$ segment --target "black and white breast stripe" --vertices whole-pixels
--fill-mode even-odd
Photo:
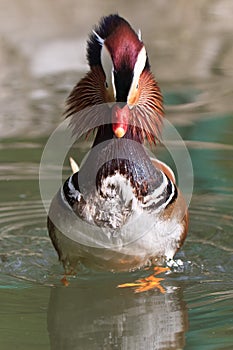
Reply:
[[[162,181],[159,187],[158,187],[149,195],[144,197],[143,204],[143,208],[153,209],[157,212],[161,211],[161,210],[166,208],[168,205],[172,204],[177,197],[177,188],[175,184],[168,178],[166,174],[162,173],[163,177],[162,176]]]
[[[150,210],[154,212],[159,212],[167,207],[174,202],[177,197],[177,188],[175,184],[161,171],[162,176],[161,177],[161,182],[159,186],[153,192],[148,195],[144,196],[138,200],[143,209]],[[70,206],[73,207],[74,203],[80,202],[83,198],[80,192],[78,184],[78,172],[67,179],[63,187],[62,192],[62,196],[65,202],[66,200]]]
[[[62,197],[65,197],[65,199],[71,207],[72,207],[75,202],[79,202],[81,200],[82,196],[82,195],[80,192],[78,184],[78,173],[75,173],[66,180],[64,184],[62,190],[61,188]]]
[[[159,212],[166,208],[176,200],[177,196],[177,188],[175,184],[161,171],[162,176],[161,178],[161,182],[160,186],[156,188],[153,192],[148,195],[141,198],[142,202],[141,205],[144,209],[151,210],[154,212]],[[68,202],[68,203],[72,208],[75,203],[79,202],[83,199],[79,189],[78,182],[78,172],[68,178],[64,184],[62,191],[62,195],[64,202]]]

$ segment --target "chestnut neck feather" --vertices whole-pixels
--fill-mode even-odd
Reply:
[[[104,76],[100,67],[93,67],[91,71],[76,85],[67,100],[66,117],[71,117],[71,124],[74,134],[81,135],[85,133],[89,134],[91,130],[98,128],[98,126],[110,123],[111,111],[106,103],[104,95]],[[145,69],[141,75],[139,89],[139,99],[136,105],[131,109],[129,119],[130,133],[132,133],[125,136],[138,139],[137,133],[140,133],[140,140],[143,138],[148,140],[150,144],[156,143],[156,139],[160,139],[160,132],[162,124],[163,112],[163,102],[160,90],[152,74],[149,69]],[[101,128],[101,132],[103,132],[103,128]]]

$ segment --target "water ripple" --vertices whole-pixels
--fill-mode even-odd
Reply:
[[[47,233],[46,224],[46,213],[40,200],[35,201],[13,202],[3,203],[3,207],[0,210],[0,260],[1,284],[3,285],[8,284],[7,279],[7,275],[17,279],[14,281],[21,280],[45,284],[48,284],[50,279],[54,273],[56,274],[59,268],[56,255]]]
[[[62,269],[57,260],[56,254],[52,246],[47,233],[46,224],[46,214],[40,200],[16,201],[2,203],[2,208],[0,208],[0,269],[3,274],[39,283],[58,282]],[[209,195],[197,195],[193,197],[192,204],[190,210],[190,228],[187,240],[183,248],[176,258],[183,260],[183,267],[174,268],[174,274],[170,277],[182,281],[189,281],[198,280],[204,282],[222,281],[226,274],[231,274],[231,268],[233,260],[233,242],[229,241],[229,232],[232,232],[233,222],[231,213],[230,200],[231,196],[207,194]]]

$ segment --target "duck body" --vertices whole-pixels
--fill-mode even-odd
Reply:
[[[54,246],[67,274],[76,272],[80,263],[98,269],[120,271],[131,270],[152,264],[156,264],[172,259],[186,237],[188,224],[188,214],[184,198],[176,185],[173,172],[167,165],[149,156],[144,144],[146,137],[150,143],[157,137],[162,115],[162,103],[160,91],[150,71],[147,55],[141,40],[125,20],[117,15],[112,15],[102,19],[101,23],[89,40],[88,57],[91,70],[76,86],[68,99],[67,113],[71,118],[71,124],[75,130],[105,116],[105,123],[99,122],[95,139],[91,149],[80,169],[68,178],[51,202],[48,218],[48,231]],[[103,69],[95,86],[91,85],[92,78]],[[107,71],[106,57],[112,65],[111,72]],[[94,107],[105,104],[101,113]],[[87,107],[91,107],[95,111],[84,112]],[[114,45],[117,53],[113,52]]]

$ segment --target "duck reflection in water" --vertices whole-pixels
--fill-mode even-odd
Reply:
[[[185,332],[188,327],[186,306],[182,298],[182,290],[173,286],[166,286],[167,293],[163,294],[158,292],[153,291],[145,293],[133,294],[129,289],[116,289],[114,278],[111,283],[108,279],[103,280],[101,277],[98,284],[91,281],[80,281],[72,283],[69,288],[59,287],[52,288],[51,291],[48,313],[48,327],[51,345],[52,350],[57,350],[64,349],[68,350],[85,349],[91,350],[106,349],[138,350],[145,349],[151,350],[158,349],[178,349],[183,348],[185,341]]]

